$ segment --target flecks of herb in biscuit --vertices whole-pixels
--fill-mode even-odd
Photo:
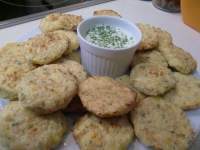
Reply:
[[[42,32],[49,32],[57,30],[67,30],[69,31],[76,30],[76,29],[78,25],[83,19],[81,16],[70,14],[54,13],[47,15],[46,17],[41,20],[40,24],[40,28]]]
[[[169,45],[165,47],[164,47],[160,50],[163,55],[167,61],[170,67],[174,69],[179,72],[183,73],[184,74],[189,74],[193,72],[197,67],[197,63],[192,56],[192,55],[185,51],[183,49],[173,45]]]
[[[126,150],[133,139],[134,135],[134,133],[133,129],[126,116],[112,118],[106,119],[102,119],[90,114],[88,114],[80,118],[80,120],[76,123],[74,128],[73,133],[77,142],[79,145],[81,150],[110,150]]]
[[[136,89],[131,82],[129,75],[122,75],[124,76],[117,77],[116,80],[122,84],[123,84],[128,87],[135,92],[136,92],[137,96],[136,98],[136,102],[139,103],[140,101],[141,100],[145,98],[147,96],[137,90]]]
[[[61,142],[62,141],[67,130],[67,122],[65,117],[62,113],[58,112],[50,115],[40,116],[35,114],[30,111],[25,109],[21,106],[19,102],[11,102],[4,108],[0,114],[0,147],[6,148],[3,150],[28,150],[47,150],[56,148]]]
[[[54,32],[48,32],[50,33],[46,33],[38,35],[28,40],[25,45],[26,58],[32,62],[34,64],[40,64],[38,65],[48,64],[56,60],[61,57],[68,48],[69,44],[68,42],[69,42],[67,38],[62,38],[60,33]]]
[[[137,64],[144,63],[150,63],[157,64],[167,67],[168,65],[167,61],[166,60],[162,55],[160,52],[155,49],[154,50],[144,51],[140,51],[136,52],[133,58],[132,65],[132,67],[136,66]]]
[[[200,107],[200,80],[197,78],[191,75],[186,75],[176,72],[174,74],[176,81],[176,85],[175,89],[170,90],[169,92],[164,95],[164,99],[176,105],[182,109],[186,110],[189,109],[194,109]]]
[[[193,139],[193,133],[192,128],[189,121],[184,113],[181,109],[174,105],[165,101],[164,99],[156,97],[150,97],[141,101],[141,102],[137,108],[131,113],[131,120],[134,126],[134,129],[136,137],[143,143],[148,146],[150,146],[156,149],[171,150],[184,150],[188,149],[190,144]]]
[[[148,24],[146,24],[138,23],[137,25],[141,31],[142,35],[142,40],[138,49],[139,50],[147,50],[152,49],[157,47],[159,43],[158,44],[159,40],[158,42],[158,36],[156,30],[156,28]]]
[[[60,64],[53,64],[51,65],[46,65],[38,68],[28,73],[23,77],[18,85],[18,96],[20,103],[21,101],[22,106],[38,114],[48,114],[59,110],[64,108],[69,104],[73,97],[77,94],[78,90],[78,82],[73,75],[70,74],[64,65]]]
[[[95,76],[89,78],[82,82],[79,86],[79,95],[83,104],[84,107],[89,111],[95,114],[100,117],[108,117],[119,116],[127,113],[136,106],[136,93],[130,90],[129,88],[122,84],[108,77],[101,77]]]
[[[17,92],[16,87],[18,83],[25,74],[30,71],[36,68],[36,66],[35,66],[25,58],[24,47],[24,43],[9,43],[0,49],[0,96],[1,98],[5,98],[11,100],[16,100],[17,98]]]
[[[156,95],[161,95],[165,93],[171,89],[175,87],[175,83],[176,83],[175,79],[171,71],[171,70],[166,67],[162,66],[158,64],[154,64],[148,63],[150,64],[144,63],[137,65],[132,69],[130,76],[130,80],[131,80],[134,87],[141,92],[147,95],[158,96]]]

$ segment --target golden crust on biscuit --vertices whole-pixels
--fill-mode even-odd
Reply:
[[[121,15],[117,12],[113,10],[107,9],[104,9],[100,10],[95,10],[93,13],[94,16],[116,16],[121,17]]]
[[[176,81],[176,85],[175,89],[173,89],[164,95],[164,99],[176,105],[182,109],[186,110],[191,109],[199,108],[200,106],[200,80],[197,78],[191,75],[186,75],[176,72],[174,74]]]
[[[131,113],[131,120],[134,126],[134,129],[136,137],[144,144],[148,146],[152,147],[156,149],[172,150],[185,150],[189,148],[189,144],[190,144],[193,138],[193,132],[190,123],[185,114],[181,109],[174,105],[165,101],[164,99],[156,97],[150,97],[141,101],[141,102],[137,108]]]
[[[127,87],[112,79],[113,78],[105,77],[101,77],[96,76],[88,78],[79,85],[79,95],[83,104],[84,107],[89,111],[95,114],[100,117],[108,117],[119,116],[127,113],[132,109],[135,107],[136,103],[136,93],[132,91]]]
[[[132,67],[136,66],[137,64],[144,63],[150,63],[157,64],[167,67],[168,65],[167,61],[166,60],[159,51],[155,50],[150,50],[148,51],[140,51],[136,52],[133,58],[132,65]]]
[[[139,101],[145,98],[147,96],[137,90],[133,85],[130,79],[129,75],[123,75],[121,76],[116,78],[116,80],[122,84],[123,84],[128,87],[135,92],[136,92],[137,96],[136,98],[136,102],[139,103]]]
[[[0,97],[2,98],[6,98],[12,100],[16,100],[17,98],[17,93],[16,88],[17,84],[22,77],[28,72],[34,69],[35,67],[34,65],[25,58],[24,49],[24,44],[22,43],[8,43],[10,44],[6,44],[3,48],[0,49]]]
[[[80,118],[80,119],[75,125],[73,132],[75,138],[79,145],[81,150],[126,150],[133,139],[134,135],[133,129],[126,116],[119,117],[106,119],[102,119],[90,114],[88,114],[84,116]]]
[[[66,50],[64,54],[67,55],[69,55],[75,51],[79,48],[79,43],[77,35],[74,31],[69,31],[61,30],[57,30],[59,31],[54,31],[54,33],[58,33],[63,39],[68,39],[69,41],[68,45],[69,43],[69,45],[67,50]]]
[[[162,48],[161,52],[166,59],[170,67],[174,69],[179,72],[183,73],[184,74],[189,74],[193,72],[197,67],[197,63],[192,56],[192,55],[185,51],[183,49],[173,45],[169,46],[167,46]]]
[[[27,59],[31,61],[34,64],[40,64],[38,65],[48,64],[56,60],[61,57],[68,48],[69,44],[68,43],[68,39],[66,38],[61,38],[60,33],[52,32],[48,32],[50,33],[45,33],[32,38],[27,41],[25,45],[26,55]]]
[[[147,95],[158,96],[156,95],[161,95],[165,93],[169,90],[175,87],[175,83],[176,83],[175,79],[171,71],[171,70],[166,67],[161,66],[161,65],[142,63],[143,64],[136,65],[132,70],[130,76],[130,80],[131,80],[134,87],[141,92]]]
[[[47,150],[56,148],[61,142],[67,130],[67,123],[64,115],[59,112],[50,115],[40,116],[37,115],[25,109],[17,102],[11,102],[6,106],[0,114],[0,146],[6,148],[2,150]]]
[[[158,44],[158,48],[162,53],[162,48],[166,47],[170,45],[173,45],[173,39],[170,33],[166,31],[159,28],[156,28],[156,32],[158,37],[159,45]]]
[[[159,40],[158,42],[158,36],[156,30],[156,28],[148,24],[146,24],[138,23],[137,25],[141,31],[142,33],[142,40],[138,49],[139,50],[147,50],[152,49],[157,47],[159,43],[158,44]]]
[[[174,45],[173,42],[173,40],[171,34],[168,32],[159,28],[156,28],[159,39],[159,45],[158,49],[165,58],[167,61],[169,66],[177,71],[182,73],[184,74],[188,74],[193,72],[197,67],[197,63],[192,56],[192,55],[187,52],[183,49]]]
[[[55,13],[53,13],[46,16],[46,17],[41,20],[40,24],[40,28],[42,32],[49,32],[57,30],[70,30],[68,31],[76,30],[76,29],[78,25],[82,20],[82,17],[77,15],[69,14]]]
[[[65,68],[66,69],[76,78],[79,83],[80,83],[87,79],[87,74],[85,70],[81,64],[77,62],[72,60],[68,60],[68,58],[63,57],[63,58],[56,62],[56,63],[60,64],[64,64]]]
[[[38,68],[26,74],[21,80],[18,86],[18,94],[19,100],[24,107],[33,111],[39,114],[48,114],[57,111],[66,107],[77,93],[78,88],[77,81],[68,71],[65,67],[64,65],[53,64],[51,65],[46,65]]]

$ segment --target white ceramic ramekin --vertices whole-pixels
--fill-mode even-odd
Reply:
[[[92,17],[81,22],[77,30],[80,43],[81,53],[81,60],[84,67],[89,74],[94,75],[106,76],[115,77],[119,76],[125,73],[128,69],[133,57],[134,53],[139,45],[141,40],[141,36],[142,36],[140,31],[136,25],[126,20],[117,17],[103,16],[100,16],[96,17]],[[88,30],[98,24],[102,24],[109,25],[122,28],[129,32],[134,38],[134,43],[127,48],[115,49],[107,48],[103,48],[93,44],[89,42],[85,39],[86,33],[87,35]]]

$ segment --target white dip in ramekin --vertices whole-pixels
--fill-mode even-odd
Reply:
[[[103,16],[99,16],[97,17],[92,17],[83,21],[78,27],[77,31],[80,43],[81,53],[81,59],[82,63],[86,70],[89,74],[94,75],[106,76],[115,77],[119,76],[123,74],[127,71],[132,60],[133,56],[141,41],[141,36],[142,36],[140,31],[136,25],[126,20],[117,17]],[[108,30],[101,27],[103,26],[112,28]],[[108,34],[107,30],[113,33],[114,34]],[[97,26],[100,26],[101,28],[98,30]],[[88,37],[88,33],[91,33],[90,37]],[[128,38],[126,40],[125,34]],[[113,31],[116,29],[118,32]],[[120,38],[120,34],[121,36],[123,38]],[[125,41],[128,39],[128,42]],[[101,32],[103,35],[102,37]]]

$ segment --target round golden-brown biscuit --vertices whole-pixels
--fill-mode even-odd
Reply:
[[[179,72],[186,74],[192,73],[197,67],[197,63],[192,56],[192,55],[187,52],[181,48],[178,47],[173,44],[173,40],[171,34],[166,31],[162,30],[158,28],[156,29],[158,34],[159,40],[159,45],[158,50],[160,51],[167,61],[169,66]]]
[[[49,32],[57,30],[75,30],[80,22],[82,21],[82,17],[80,16],[69,14],[55,13],[53,13],[46,16],[46,17],[41,20],[40,24],[40,28],[42,32]]]
[[[136,65],[132,70],[130,75],[130,79],[134,87],[141,92],[147,95],[150,95],[155,96],[164,94],[166,92],[171,89],[175,87],[175,83],[176,83],[175,79],[171,71],[171,70],[166,67],[161,66],[161,65],[142,63],[143,64]]]
[[[59,145],[64,137],[65,132],[66,134],[67,128],[67,123],[65,118],[64,115],[58,112],[58,113],[51,114],[51,115],[39,116],[25,109],[17,102],[11,102],[4,108],[0,114],[0,147],[4,147],[4,149],[2,150],[47,150],[56,148],[57,145]]]
[[[136,89],[135,88],[131,82],[129,75],[123,75],[121,76],[116,78],[117,81],[123,84],[128,87],[135,92],[136,92],[137,95],[136,100],[137,103],[141,100],[145,98],[147,96],[145,95],[144,94],[140,92]]]
[[[159,28],[156,28],[156,32],[158,36],[159,46],[158,44],[158,48],[162,53],[162,48],[168,47],[169,45],[173,45],[173,39],[170,33],[166,31]]]
[[[164,95],[164,99],[176,105],[182,109],[186,110],[189,109],[194,109],[200,107],[200,80],[191,75],[184,75],[180,73],[176,72],[174,74],[176,81],[176,85],[175,89],[173,89]]]
[[[152,49],[157,47],[159,43],[158,42],[158,36],[156,30],[156,28],[148,24],[146,24],[138,23],[137,26],[138,26],[142,33],[142,40],[138,49],[139,50],[147,50]]]
[[[150,63],[157,64],[167,67],[168,65],[168,64],[166,60],[162,55],[161,53],[155,50],[152,50],[148,51],[140,51],[136,52],[133,58],[132,65],[132,67],[136,66],[137,64],[144,63]]]
[[[134,136],[134,132],[133,129],[126,116],[114,118],[104,119],[102,119],[90,114],[88,114],[80,118],[80,119],[75,125],[73,132],[75,138],[79,145],[81,150],[125,150],[129,147],[128,146],[132,141]]]
[[[81,64],[77,62],[72,60],[68,60],[68,59],[67,57],[63,57],[63,58],[56,62],[59,64],[64,64],[65,68],[66,69],[76,78],[79,83],[80,83],[85,80],[87,79],[87,74],[84,69],[82,65]]]
[[[122,115],[127,113],[136,106],[136,93],[132,91],[127,87],[112,79],[113,78],[105,77],[101,77],[95,76],[89,78],[82,82],[79,86],[79,95],[81,99],[83,106],[89,111],[95,114],[100,117],[110,117]]]
[[[54,31],[54,33],[58,33],[63,39],[67,39],[69,40],[69,44],[68,48],[64,54],[67,55],[71,54],[71,53],[79,48],[79,41],[76,33],[73,31],[57,30],[59,31]]]
[[[69,21],[71,22],[72,26],[72,30],[76,30],[78,25],[79,25],[79,23],[83,20],[82,16],[71,14],[64,14]]]
[[[189,121],[183,111],[179,108],[172,104],[167,102],[163,99],[154,97],[150,97],[141,101],[141,102],[137,108],[131,113],[131,120],[134,126],[134,129],[136,137],[143,143],[148,146],[152,147],[156,149],[169,150],[185,150],[189,148],[189,145],[193,138],[193,133],[192,128]]]
[[[0,49],[0,96],[1,98],[5,98],[11,100],[15,100],[17,99],[17,95],[16,86],[20,79],[28,72],[34,69],[35,67],[34,65],[25,58],[24,49],[24,44],[22,43],[9,43]]]
[[[18,96],[19,100],[24,107],[33,111],[39,114],[46,114],[54,112],[64,108],[69,104],[72,99],[77,93],[78,88],[77,81],[68,71],[65,67],[64,65],[53,64],[51,65],[46,65],[38,68],[26,74],[21,80],[18,86]]]
[[[116,16],[121,17],[121,15],[117,12],[113,10],[107,9],[104,9],[100,10],[95,10],[93,13],[94,16]]]
[[[166,59],[170,67],[181,73],[186,74],[192,73],[197,67],[197,63],[190,53],[187,52],[183,50],[183,49],[173,45],[169,46],[167,46],[162,48],[162,51],[161,51],[163,55]]]
[[[56,60],[61,57],[68,48],[68,39],[66,38],[61,38],[60,33],[52,32],[48,32],[50,33],[45,33],[32,38],[27,41],[25,45],[27,59],[31,61],[32,63],[41,65],[46,64],[48,64]]]

